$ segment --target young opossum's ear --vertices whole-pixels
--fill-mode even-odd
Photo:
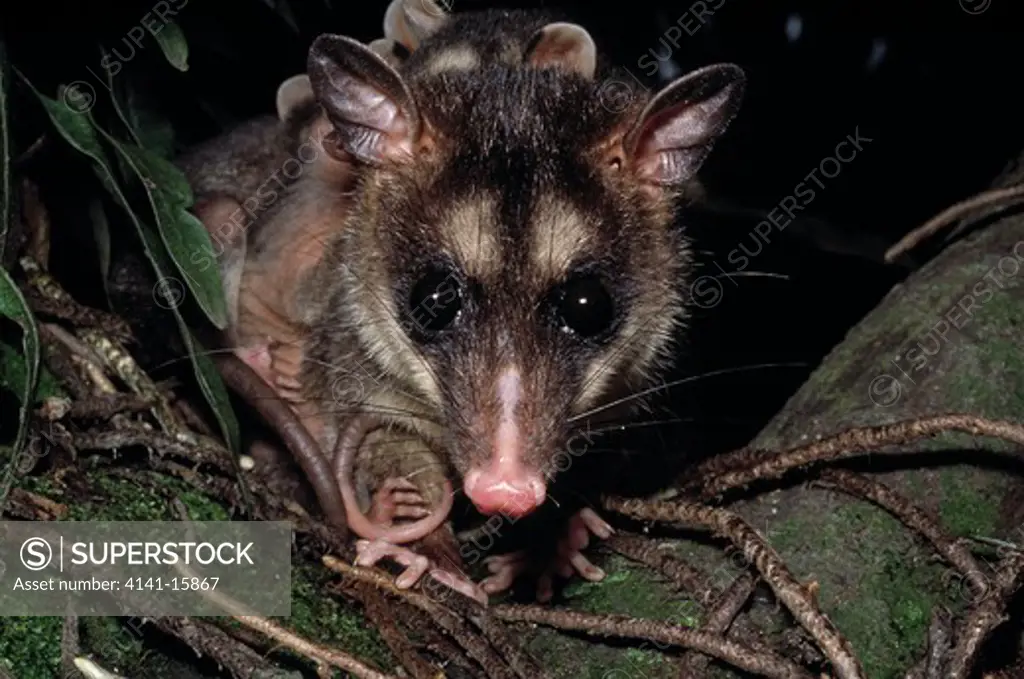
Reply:
[[[555,22],[547,25],[537,31],[528,42],[524,58],[527,64],[537,67],[560,67],[577,73],[588,79],[592,79],[596,70],[597,52],[596,45],[589,33],[579,25],[563,22]]]
[[[396,68],[402,63],[403,59],[397,50],[404,49],[399,43],[389,38],[379,38],[369,43],[368,46],[372,51],[380,56],[390,65]]]
[[[315,39],[309,53],[308,70],[314,92],[335,130],[333,142],[325,145],[329,153],[338,157],[348,154],[366,162],[376,163],[386,159],[401,160],[411,156],[415,142],[420,138],[421,121],[416,104],[407,86],[395,69],[371,49],[352,39],[340,35],[324,34]]]
[[[393,40],[410,51],[415,51],[421,42],[438,30],[448,19],[445,9],[432,0],[392,0],[386,11],[384,21],[384,33],[386,38]]]
[[[703,163],[718,137],[723,133],[738,111],[745,87],[745,73],[734,64],[715,64],[692,72],[680,78],[660,92],[646,107],[624,141],[625,150],[634,171],[642,180],[661,185],[680,185],[692,179]]]
[[[300,74],[287,79],[279,86],[276,96],[276,107],[278,119],[283,122],[288,122],[297,111],[313,101],[314,95],[309,77],[305,74]]]

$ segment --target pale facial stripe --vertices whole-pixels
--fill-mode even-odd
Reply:
[[[468,275],[480,278],[487,278],[501,269],[501,249],[496,231],[497,226],[497,202],[491,196],[476,196],[454,205],[441,223],[442,234],[445,242]]]
[[[441,52],[432,58],[428,63],[426,71],[432,75],[441,75],[447,72],[463,72],[475,70],[481,66],[480,58],[476,51],[469,45],[456,45]]]
[[[532,222],[532,259],[534,268],[541,280],[557,281],[563,278],[580,251],[587,248],[591,239],[591,227],[587,223],[585,217],[573,206],[565,201],[550,195],[545,195],[538,201]]]

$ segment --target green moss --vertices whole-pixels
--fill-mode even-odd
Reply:
[[[94,502],[74,502],[69,507],[68,520],[89,521],[166,521],[179,519],[170,506],[168,498],[173,497],[184,503],[192,519],[198,521],[230,520],[230,516],[223,506],[196,491],[193,487],[181,480],[155,474],[147,476],[154,481],[154,485],[133,483],[123,478],[94,472],[89,476],[93,490],[98,497]]]
[[[941,565],[929,563],[928,556],[918,545],[918,540],[904,526],[885,511],[869,503],[837,498],[835,507],[829,507],[821,495],[804,491],[798,500],[799,506],[789,507],[790,519],[770,522],[762,531],[799,580],[818,582],[820,606],[848,639],[864,665],[866,676],[879,679],[898,678],[923,647],[932,609],[938,597],[943,569]]]
[[[994,536],[998,529],[1000,520],[999,505],[992,499],[999,494],[993,492],[997,479],[982,478],[983,485],[979,484],[977,478],[977,470],[965,467],[956,467],[943,470],[940,476],[943,500],[940,506],[940,515],[943,526],[954,535],[963,537],[973,535]]]
[[[289,626],[302,636],[335,646],[367,662],[374,663],[381,668],[395,667],[396,663],[387,647],[376,631],[361,615],[347,607],[345,603],[336,597],[324,595],[331,576],[322,566],[295,563],[292,572],[292,616],[281,620],[282,624]]]
[[[171,519],[168,503],[165,497],[146,486],[129,482],[124,478],[108,476],[93,472],[89,478],[92,484],[92,489],[98,496],[95,501],[77,502],[69,506],[68,520],[81,521],[158,521]]]
[[[848,637],[865,669],[866,676],[882,679],[900,678],[922,649],[933,608],[937,603],[935,595],[930,594],[943,571],[941,567],[929,566],[924,563],[913,564],[905,553],[887,550],[883,568],[865,573],[861,582],[862,592],[873,594],[840,603],[828,612],[835,623]]]
[[[227,509],[220,504],[195,489],[184,481],[179,479],[169,479],[163,476],[162,480],[167,488],[175,491],[176,497],[188,508],[190,517],[195,521],[229,521],[231,517]]]
[[[16,483],[18,487],[30,492],[58,500],[62,493],[50,477],[41,477],[27,476],[18,479]]]
[[[600,582],[591,582],[578,578],[568,583],[563,591],[563,595],[573,609],[602,614],[627,614],[632,616],[686,623],[694,620],[697,609],[693,604],[677,595],[647,569],[639,567],[619,556],[612,556],[605,565],[607,577]]]
[[[36,617],[0,617],[0,664],[20,679],[50,679],[60,675],[60,664],[63,617]]]
[[[617,642],[613,645],[595,637],[583,638],[538,626],[529,633],[528,650],[558,679],[676,679],[679,670],[656,645],[649,642]],[[571,580],[562,591],[566,607],[576,610],[605,614],[619,614],[663,620],[691,627],[699,623],[699,607],[675,593],[649,571],[615,554],[601,564],[607,574],[604,580],[594,583],[579,579]],[[565,658],[574,658],[573,662],[567,663]]]
[[[81,638],[82,646],[103,659],[103,666],[109,668],[119,668],[131,676],[137,673],[128,671],[140,666],[145,650],[140,635],[130,627],[127,620],[113,617],[81,617]]]

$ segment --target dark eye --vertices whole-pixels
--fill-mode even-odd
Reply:
[[[610,294],[600,278],[594,275],[584,275],[569,280],[555,290],[553,302],[554,309],[563,329],[586,339],[594,338],[603,334],[611,327],[614,321],[614,308]]]
[[[460,281],[452,269],[434,268],[427,271],[414,285],[409,296],[407,312],[409,316],[413,333],[418,339],[425,340],[451,326],[459,316],[462,308],[462,293]]]

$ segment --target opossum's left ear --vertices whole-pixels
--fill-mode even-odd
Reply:
[[[716,141],[724,132],[738,111],[745,87],[745,74],[741,68],[732,64],[716,64],[699,69],[681,77],[662,90],[645,108],[624,140],[627,163],[635,174],[643,181],[659,185],[678,186],[692,179],[700,168]]]
[[[368,163],[379,163],[385,161],[404,161],[412,158],[422,130],[422,121],[414,98],[400,74],[378,54],[368,47],[346,36],[323,34],[316,39],[310,49],[307,66],[313,90],[334,129],[333,137],[325,147],[331,155],[353,157]]]
[[[588,79],[592,79],[596,70],[597,49],[592,37],[584,28],[576,24],[561,22],[555,22],[547,25],[538,30],[531,38],[525,51],[525,62],[533,66],[540,67],[558,67],[577,73]]]
[[[423,41],[444,25],[448,18],[445,8],[434,0],[392,0],[385,13],[384,24],[384,32],[385,38],[395,41],[411,52],[416,50]],[[451,0],[442,0],[446,7]]]

